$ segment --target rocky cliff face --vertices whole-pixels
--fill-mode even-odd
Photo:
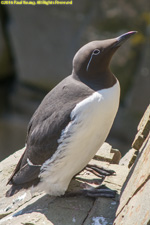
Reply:
[[[7,181],[24,149],[18,151],[0,163],[0,178],[1,182],[0,189],[0,224],[5,225],[16,225],[26,224],[24,225],[34,224],[38,225],[45,224],[70,225],[72,224],[83,225],[105,225],[109,224],[120,225],[146,225],[150,223],[150,195],[149,191],[150,183],[150,121],[150,105],[149,105],[138,127],[138,132],[134,140],[132,147],[122,159],[118,150],[112,148],[108,143],[104,143],[90,163],[109,168],[115,171],[115,175],[107,177],[103,180],[88,171],[84,170],[71,181],[68,191],[69,192],[82,190],[86,188],[93,188],[97,187],[101,184],[116,191],[116,195],[115,198],[106,198],[102,197],[92,198],[83,196],[63,197],[54,198],[42,193],[31,194],[29,190],[23,190],[9,198],[5,198],[5,193],[9,187],[6,186]]]
[[[114,225],[135,224],[140,225],[146,225],[150,224],[150,195],[149,191],[150,185],[150,105],[149,105],[138,127],[138,132],[136,136],[132,146],[135,151],[137,155],[136,159],[131,169],[123,186],[121,191],[120,202],[116,213],[116,217]]]
[[[140,118],[149,102],[150,95],[149,88],[150,79],[149,58],[150,51],[149,46],[149,28],[150,20],[148,11],[149,5],[149,0],[126,2],[125,0],[117,2],[115,1],[97,1],[83,0],[81,5],[79,1],[74,1],[72,6],[25,7],[19,6],[15,7],[11,6],[0,6],[0,128],[0,150],[1,148],[0,161],[7,156],[23,146],[25,138],[27,125],[31,116],[46,93],[63,78],[71,73],[72,59],[76,51],[84,44],[90,41],[98,39],[104,39],[114,37],[129,30],[135,30],[140,31],[118,51],[111,65],[113,71],[120,81],[122,90],[121,101],[121,106],[108,141],[125,153],[126,149],[130,146],[136,131],[136,127]]]

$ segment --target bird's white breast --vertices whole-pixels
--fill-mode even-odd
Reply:
[[[120,90],[119,82],[117,82],[113,87],[95,92],[90,96],[79,103],[76,106],[71,113],[71,122],[67,126],[62,132],[59,140],[58,141],[59,144],[57,150],[54,155],[43,164],[40,176],[41,180],[38,186],[39,190],[44,190],[51,195],[55,195],[58,196],[64,194],[73,176],[82,170],[88,163],[93,157],[99,148],[103,143],[107,137],[112,125],[118,109],[119,104]]]

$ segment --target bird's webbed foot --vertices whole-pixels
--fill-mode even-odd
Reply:
[[[114,190],[112,190],[104,185],[101,185],[95,188],[92,188],[83,190],[83,195],[90,197],[95,197],[93,198],[101,197],[110,198],[114,198],[116,194],[116,191]]]
[[[77,191],[73,191],[69,192],[67,191],[64,196],[66,197],[81,196],[86,196],[94,198],[101,197],[111,198],[115,198],[116,192],[115,190],[112,190],[104,185],[101,185],[97,187],[96,188],[92,187]]]
[[[97,165],[92,164],[88,164],[85,169],[86,170],[90,172],[99,177],[104,178],[106,177],[104,176],[108,176],[115,175],[115,171],[102,167],[100,167]]]

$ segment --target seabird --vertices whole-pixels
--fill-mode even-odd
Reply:
[[[45,97],[33,115],[29,123],[28,127],[25,151],[21,157],[8,183],[12,185],[6,194],[7,197],[11,196],[17,192],[22,188],[27,188],[33,186],[39,191],[44,191],[52,196],[59,196],[64,195],[72,178],[82,170],[94,156],[97,151],[106,139],[112,126],[114,120],[119,106],[120,92],[120,87],[119,82],[110,70],[109,66],[112,56],[121,45],[130,37],[136,33],[136,31],[131,31],[116,38],[98,41],[93,41],[83,46],[74,56],[72,74],[63,80],[53,89]]]

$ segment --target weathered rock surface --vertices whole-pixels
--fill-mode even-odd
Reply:
[[[132,147],[137,150],[139,150],[143,143],[146,138],[147,137],[150,130],[150,104],[147,109],[144,114],[144,115],[139,124],[137,130],[138,128],[138,133],[137,133],[133,142]]]
[[[126,225],[130,224],[135,225],[146,225],[150,223],[150,194],[149,190],[150,186],[150,127],[148,127],[150,115],[150,105],[149,105],[138,127],[138,132],[136,136],[134,141],[133,146],[139,147],[139,152],[135,161],[122,188],[120,201],[116,214],[116,218],[114,224],[115,225],[122,225],[126,224]],[[142,139],[141,138],[141,133],[142,135]],[[144,137],[143,139],[143,135],[144,133]],[[143,140],[143,144],[142,141],[140,141]]]
[[[137,156],[137,150],[136,150],[133,148],[131,149],[126,153],[124,157],[122,157],[119,163],[119,165],[126,166],[129,168],[132,166]]]
[[[13,196],[9,198],[5,198],[5,192],[10,187],[6,186],[7,180],[11,173],[13,169],[24,149],[22,149],[9,157],[3,161],[0,165],[0,178],[1,182],[0,191],[0,224],[6,225],[21,224],[50,224],[64,225],[77,224],[77,225],[84,224],[96,224],[96,221],[102,222],[104,221],[108,223],[112,224],[115,217],[115,212],[117,208],[118,202],[118,197],[121,188],[127,175],[129,170],[127,167],[123,167],[116,164],[111,164],[107,162],[101,162],[97,160],[93,159],[90,163],[95,164],[112,169],[116,172],[116,175],[105,178],[103,184],[112,189],[117,191],[116,198],[112,199],[108,198],[99,198],[95,199],[83,196],[67,197],[56,198],[48,196],[43,193],[31,195],[29,190],[25,191],[23,190]],[[97,187],[101,183],[101,179],[97,177],[88,171],[85,170],[73,179],[69,187],[68,191],[77,190],[77,191],[86,187]],[[109,145],[105,143],[104,145],[108,147]],[[106,153],[106,155],[107,159],[108,157]],[[109,151],[108,155],[110,155]]]
[[[114,164],[112,163],[117,164],[118,164],[121,158],[121,154],[119,150],[115,149],[112,148],[112,146],[105,142],[98,151],[94,157],[94,159],[99,159],[97,160],[108,162]]]

